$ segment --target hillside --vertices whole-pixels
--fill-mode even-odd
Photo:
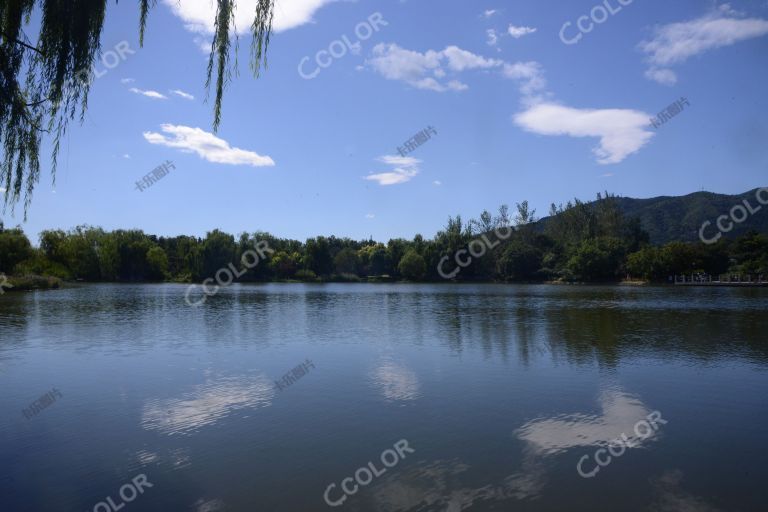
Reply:
[[[692,242],[699,240],[699,231],[703,223],[708,220],[714,224],[720,215],[727,215],[734,206],[742,204],[746,198],[755,210],[759,205],[756,199],[756,192],[758,188],[738,195],[727,195],[708,192],[698,192],[682,196],[663,196],[645,199],[637,199],[625,197],[616,198],[618,204],[625,216],[639,218],[643,227],[650,235],[652,244],[664,244],[675,240]],[[724,235],[730,238],[739,237],[751,229],[763,233],[768,233],[768,207],[763,206],[761,210],[752,215],[742,224],[736,224],[732,231]],[[711,236],[717,232],[716,227],[710,227],[707,233]],[[543,226],[549,218],[543,218],[540,222]]]

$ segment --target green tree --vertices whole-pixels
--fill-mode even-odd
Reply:
[[[454,218],[449,216],[447,224],[444,230],[437,233],[435,237],[434,243],[439,252],[437,260],[434,264],[435,268],[440,260],[444,257],[448,258],[447,262],[443,267],[444,272],[449,274],[453,272],[456,266],[455,259],[456,254],[459,250],[464,249],[471,240],[472,236],[471,222],[465,228],[461,216],[457,216]],[[468,273],[465,268],[463,275]]]
[[[646,279],[664,279],[666,272],[660,248],[648,246],[636,252],[629,254],[627,258],[627,271],[631,276]]]
[[[101,278],[108,281],[115,281],[119,278],[121,262],[119,249],[117,240],[113,233],[107,233],[102,237],[97,249],[97,255]]]
[[[149,250],[153,244],[141,230],[117,230],[112,234],[115,236],[117,247],[119,266],[118,276],[120,281],[142,281],[147,279],[148,267],[146,257]]]
[[[319,237],[307,240],[306,247],[306,266],[318,276],[326,276],[331,274],[333,270],[333,259],[331,256],[329,243],[327,238],[323,237]]]
[[[375,244],[373,243],[360,249],[358,252],[362,275],[371,276],[379,276],[387,274],[390,270],[390,262],[387,248],[382,244]]]
[[[387,245],[387,259],[392,270],[397,271],[399,267],[399,263],[406,252],[409,248],[409,244],[407,240],[401,239],[391,239]]]
[[[62,248],[65,256],[68,268],[72,271],[73,277],[90,281],[99,281],[101,278],[101,272],[98,254],[98,248],[104,236],[104,232],[99,228],[94,228],[87,226],[79,226],[68,232],[64,240]]]
[[[495,225],[491,213],[486,210],[481,213],[479,220],[474,219],[470,221],[473,231],[473,233],[483,234],[488,233],[494,229]]]
[[[382,246],[378,246],[371,255],[370,262],[370,275],[376,276],[391,274],[391,262],[386,249]]]
[[[301,255],[297,252],[290,254],[284,251],[277,251],[271,258],[269,264],[274,275],[281,279],[289,279],[293,277],[299,269],[301,261]]]
[[[539,271],[542,265],[542,252],[535,247],[521,240],[515,240],[505,245],[497,262],[497,272],[504,279],[520,281],[528,281],[537,279],[539,276]]]
[[[147,266],[147,279],[155,281],[159,281],[165,279],[168,271],[168,259],[166,253],[161,247],[156,246],[150,248],[147,252],[146,256]]]
[[[410,248],[405,254],[400,261],[398,268],[399,273],[405,278],[411,281],[419,281],[423,279],[426,274],[426,264],[423,257],[414,250]]]
[[[521,203],[516,203],[517,214],[514,219],[516,226],[520,227],[528,225],[536,222],[536,209],[531,209],[527,200],[525,200]]]
[[[47,258],[54,262],[62,264],[67,264],[66,256],[63,250],[63,246],[67,236],[63,230],[45,230],[40,233],[40,247]]]
[[[746,234],[735,241],[732,247],[732,251],[733,259],[735,264],[734,271],[745,274],[768,274],[768,236],[752,231]]]
[[[664,267],[670,275],[676,275],[689,274],[693,272],[704,271],[700,264],[697,260],[695,248],[692,244],[681,242],[672,242],[665,245],[661,250],[661,256]]]
[[[5,273],[12,273],[17,264],[31,257],[33,253],[30,242],[21,229],[17,228],[8,230],[0,229],[0,272]]]
[[[338,274],[357,274],[359,269],[359,260],[357,255],[357,251],[349,247],[343,249],[335,256],[334,261],[335,269]]]
[[[578,280],[587,281],[616,280],[622,277],[622,270],[626,252],[626,248],[621,240],[609,237],[585,240],[579,245],[574,254],[569,260],[567,266],[571,274]]]
[[[213,277],[217,271],[223,268],[227,268],[229,264],[236,264],[236,254],[234,237],[217,229],[207,234],[202,245],[202,271],[204,276],[209,277]]]
[[[203,260],[202,241],[194,237],[188,236],[180,236],[174,238],[166,251],[169,257],[170,271],[183,280],[191,280],[198,281],[210,276],[203,276]]]

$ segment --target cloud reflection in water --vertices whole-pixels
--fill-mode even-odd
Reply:
[[[271,406],[275,393],[273,385],[265,376],[260,375],[255,378],[222,378],[197,386],[195,390],[180,398],[151,400],[146,403],[142,411],[141,425],[148,430],[156,430],[168,435],[179,434],[189,434],[205,426],[213,424],[222,418],[238,410]]]
[[[518,438],[528,443],[534,450],[546,455],[553,455],[575,447],[596,446],[607,446],[609,442],[618,438],[625,433],[628,440],[639,447],[644,442],[651,440],[656,434],[644,439],[636,434],[634,428],[637,422],[646,418],[651,412],[638,398],[616,389],[608,389],[601,394],[600,401],[603,411],[602,415],[571,414],[558,416],[551,418],[534,420],[523,425],[516,433]]]
[[[599,400],[602,410],[600,415],[578,414],[561,415],[530,421],[515,431],[514,435],[524,443],[520,469],[495,483],[479,487],[463,486],[461,480],[471,476],[471,467],[457,460],[422,463],[416,467],[385,479],[375,492],[375,509],[385,512],[399,512],[429,510],[440,510],[454,512],[470,509],[480,503],[531,500],[541,496],[547,484],[553,457],[572,448],[591,446],[604,446],[624,433],[630,441],[639,447],[654,438],[641,439],[634,431],[634,425],[652,412],[638,398],[614,387],[602,392]]]
[[[416,374],[408,368],[389,361],[385,361],[373,372],[372,379],[375,385],[379,388],[386,399],[390,401],[407,401],[416,400],[420,395],[420,385]]]

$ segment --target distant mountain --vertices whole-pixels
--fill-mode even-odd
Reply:
[[[727,195],[708,192],[698,192],[683,196],[663,196],[646,199],[638,199],[623,197],[615,198],[627,218],[635,217],[640,219],[642,226],[650,235],[652,244],[663,244],[673,241],[699,241],[699,231],[703,223],[708,220],[712,223],[705,232],[707,236],[714,236],[718,231],[715,224],[719,215],[729,215],[734,206],[743,205],[746,199],[754,210],[761,206],[761,210],[748,216],[747,220],[740,224],[734,223],[734,229],[723,236],[734,239],[750,230],[768,234],[768,205],[761,205],[756,198],[758,188],[738,195]],[[762,197],[768,198],[768,193],[763,192]]]

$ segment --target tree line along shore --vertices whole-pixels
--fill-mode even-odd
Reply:
[[[734,239],[723,238],[714,244],[675,242],[653,246],[638,219],[623,216],[613,196],[599,194],[596,201],[586,203],[578,200],[562,205],[553,205],[546,221],[538,221],[526,201],[517,205],[513,216],[505,205],[494,214],[484,210],[478,219],[465,221],[459,216],[449,218],[445,227],[429,240],[418,234],[412,240],[392,239],[386,243],[320,236],[303,241],[279,238],[267,232],[243,233],[236,236],[215,229],[202,238],[191,236],[164,237],[147,234],[140,230],[107,230],[83,225],[67,231],[48,230],[41,233],[36,248],[20,228],[6,229],[0,223],[0,274],[16,289],[59,287],[62,281],[109,282],[200,282],[233,265],[237,267],[246,252],[259,242],[270,247],[262,262],[238,272],[238,282],[298,281],[311,282],[405,281],[422,282],[614,282],[629,280],[666,283],[672,275],[698,273],[716,275],[729,273],[768,275],[768,236],[753,231]]]

